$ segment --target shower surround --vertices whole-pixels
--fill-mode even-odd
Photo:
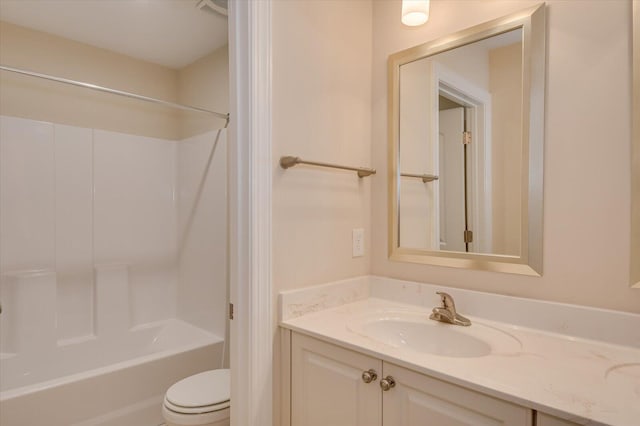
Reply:
[[[226,147],[224,130],[211,157],[217,130],[177,141],[0,116],[0,302],[3,308],[0,317],[0,401],[3,424],[8,408],[20,406],[18,398],[33,398],[31,393],[119,370],[108,365],[126,368],[203,348],[209,356],[197,355],[196,371],[220,366],[225,329],[226,285]],[[107,404],[86,415],[93,419],[123,407]],[[160,398],[164,385],[140,395],[141,399]],[[170,379],[181,367],[168,363],[162,369]],[[80,421],[69,418],[59,424]]]

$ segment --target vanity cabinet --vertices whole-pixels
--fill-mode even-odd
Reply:
[[[487,396],[386,362],[383,366],[383,377],[393,377],[396,385],[387,392],[383,392],[383,425],[406,426],[443,425],[449,426],[476,425],[493,425],[528,426],[532,425],[532,413],[530,409]]]
[[[512,426],[532,426],[532,410],[453,385],[393,364],[296,333],[291,334],[291,426],[426,426],[430,425],[447,426],[507,425]],[[381,384],[385,384],[388,390],[384,391]]]
[[[381,426],[381,417],[382,393],[378,384],[382,370],[382,361],[368,356],[295,333],[293,333],[291,351],[291,426]],[[370,376],[370,383],[365,383],[362,376],[366,370]]]

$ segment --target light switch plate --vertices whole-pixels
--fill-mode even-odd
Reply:
[[[356,228],[358,229],[353,229],[352,234],[352,257],[360,257],[364,256],[364,229],[360,228]]]

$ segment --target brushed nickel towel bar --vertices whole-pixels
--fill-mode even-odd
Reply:
[[[280,158],[280,165],[283,169],[287,169],[296,165],[301,164],[311,165],[315,166],[333,168],[352,171],[356,171],[359,178],[366,177],[376,173],[375,169],[368,168],[364,168],[345,166],[327,163],[310,161],[302,160],[301,158],[292,156],[284,156]]]
[[[431,182],[439,179],[439,177],[434,175],[426,174],[417,174],[401,173],[402,178],[403,177],[407,177],[418,178],[422,179],[423,183]]]
[[[0,70],[2,70],[15,73],[44,79],[61,83],[90,89],[103,92],[127,97],[148,102],[159,104],[183,110],[195,112],[211,114],[226,120],[230,119],[228,114],[221,113],[201,108],[172,102],[145,96],[119,90],[96,85],[89,83],[63,78],[53,76],[32,71],[0,65]]]

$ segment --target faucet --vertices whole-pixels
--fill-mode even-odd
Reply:
[[[472,321],[457,313],[455,308],[455,304],[452,296],[444,292],[436,292],[441,298],[442,306],[433,308],[432,313],[429,318],[433,320],[462,326],[470,326]]]

